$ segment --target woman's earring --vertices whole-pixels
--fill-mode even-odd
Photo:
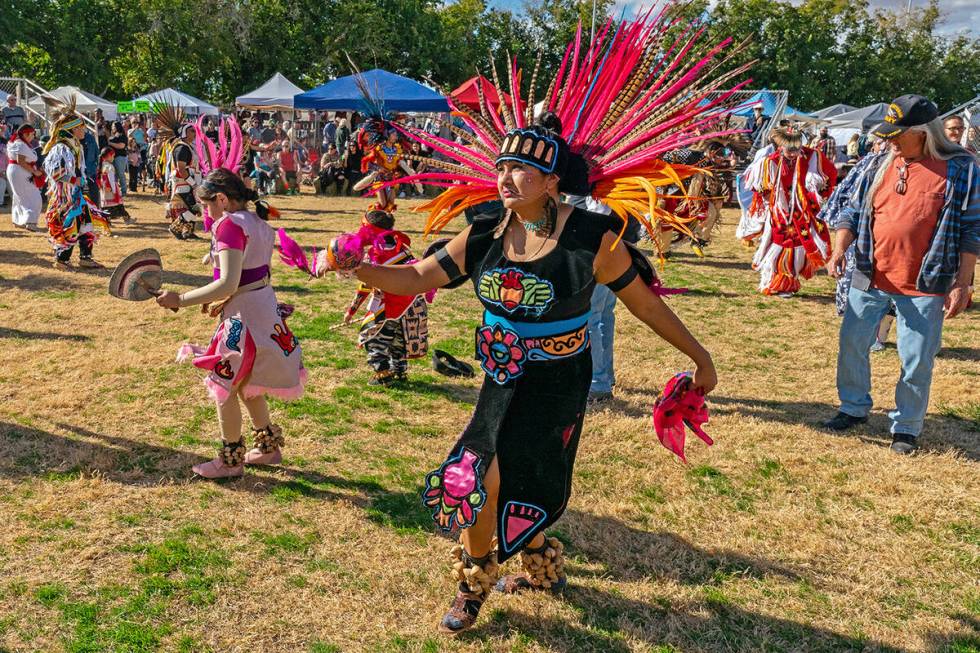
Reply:
[[[552,234],[556,226],[558,214],[558,205],[553,196],[549,195],[545,205],[545,214],[547,220],[543,235],[547,238]]]

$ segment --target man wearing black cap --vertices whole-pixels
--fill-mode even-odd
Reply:
[[[980,165],[968,151],[946,139],[935,104],[920,95],[904,95],[891,102],[885,120],[871,132],[890,143],[890,149],[875,156],[841,214],[834,251],[826,267],[835,279],[843,273],[845,251],[856,242],[854,274],[840,333],[837,383],[841,411],[824,425],[839,432],[866,421],[872,405],[869,354],[878,324],[893,302],[897,308],[898,350],[902,368],[895,395],[896,409],[890,413],[893,452],[905,454],[915,451],[927,409],[935,355],[940,349],[943,320],[957,316],[968,304],[972,276],[980,249]]]

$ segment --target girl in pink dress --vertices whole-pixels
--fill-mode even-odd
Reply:
[[[194,466],[192,471],[206,478],[242,476],[245,464],[271,465],[281,463],[282,429],[271,422],[266,395],[295,400],[302,395],[306,376],[299,343],[285,322],[293,307],[279,304],[270,282],[270,266],[275,244],[275,230],[266,223],[270,208],[235,173],[223,168],[217,168],[208,173],[195,192],[209,216],[218,216],[211,226],[211,260],[214,267],[214,282],[184,293],[164,292],[157,298],[158,305],[173,309],[201,304],[204,312],[221,319],[208,347],[184,344],[178,353],[178,360],[192,360],[194,365],[208,371],[205,384],[209,394],[216,403],[223,444],[221,454],[213,460]],[[242,413],[240,404],[244,404],[253,425],[254,447],[246,452],[242,432]],[[247,210],[246,204],[255,201],[255,212]]]

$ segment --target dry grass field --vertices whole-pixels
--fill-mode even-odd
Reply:
[[[894,346],[873,356],[876,410],[867,425],[843,436],[824,432],[815,425],[834,413],[837,322],[829,277],[814,278],[792,301],[758,296],[748,253],[734,241],[732,211],[704,261],[679,251],[663,274],[668,285],[692,288],[669,302],[714,354],[721,382],[710,399],[712,447],[690,440],[686,467],[659,445],[648,413],[660,385],[688,364],[620,308],[617,344],[617,400],[587,417],[570,509],[551,532],[568,544],[570,587],[564,596],[491,597],[474,631],[456,639],[441,638],[434,628],[452,597],[447,540],[435,534],[417,496],[425,473],[439,464],[471,412],[479,382],[447,379],[415,361],[408,385],[393,389],[368,388],[369,371],[349,329],[333,329],[354,291],[354,283],[334,278],[312,282],[276,263],[273,279],[280,299],[298,306],[290,324],[301,340],[311,381],[301,402],[273,405],[287,438],[286,460],[280,469],[249,470],[243,480],[215,483],[192,479],[189,466],[214,455],[217,426],[197,369],[173,362],[181,341],[207,342],[214,322],[192,309],[173,314],[152,304],[126,303],[106,295],[108,272],[55,272],[45,238],[12,228],[5,212],[0,225],[0,652],[204,651],[223,652],[492,651],[979,651],[980,641],[980,310],[947,323],[920,455],[902,458],[888,452],[887,426],[898,362]],[[129,202],[138,222],[97,243],[96,256],[110,267],[132,250],[156,246],[164,257],[168,287],[184,288],[207,281],[206,242],[177,243],[166,232],[160,199],[141,194]],[[355,225],[366,200],[305,196],[278,199],[284,227],[301,243],[322,245],[330,235]],[[478,304],[468,288],[440,293],[430,313],[432,343],[469,359]],[[403,199],[399,226],[421,242],[421,219]]]

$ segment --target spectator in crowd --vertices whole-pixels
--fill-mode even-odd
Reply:
[[[140,148],[135,138],[131,136],[128,141],[127,151],[129,180],[129,192],[137,192],[141,165],[142,160]],[[125,179],[118,179],[120,186],[125,185]]]
[[[254,154],[254,168],[251,174],[259,194],[265,195],[275,192],[274,183],[277,174],[276,169],[277,165],[274,155],[270,149],[261,149]]]
[[[334,119],[326,122],[322,131],[322,148],[325,152],[331,143],[336,144],[337,120],[335,117]]]
[[[891,149],[875,156],[853,189],[847,204],[841,211],[834,250],[826,267],[836,279],[844,273],[846,251],[855,242],[855,265],[840,334],[836,384],[841,404],[838,414],[824,425],[839,432],[866,421],[872,405],[869,352],[882,318],[893,303],[897,312],[898,331],[897,346],[902,368],[895,394],[896,409],[890,413],[893,452],[905,454],[915,451],[928,405],[935,356],[940,349],[943,320],[953,318],[965,309],[970,297],[971,280],[980,248],[980,166],[974,156],[945,136],[936,106],[921,95],[903,95],[892,102],[884,122],[871,133],[890,142]]]
[[[130,128],[127,135],[136,142],[140,160],[137,167],[137,172],[138,176],[142,176],[145,170],[146,156],[148,145],[147,133],[144,126],[145,124],[142,116],[133,116],[130,121]],[[136,188],[131,188],[134,192]]]
[[[814,147],[818,151],[822,153],[828,160],[832,162],[836,161],[837,155],[837,147],[835,139],[830,136],[827,127],[821,127],[819,131],[819,136]]]
[[[98,181],[99,167],[100,167],[99,158],[100,151],[95,134],[87,128],[81,142],[83,150],[87,191],[90,199],[94,204],[99,205],[101,197]]]
[[[6,171],[9,161],[6,150],[7,138],[0,129],[0,208],[6,205],[7,184]]]
[[[849,140],[846,149],[846,154],[849,162],[855,162],[860,158],[859,149],[860,133],[854,133]]]
[[[121,122],[116,121],[111,124],[108,146],[112,148],[115,154],[115,158],[114,163],[116,170],[117,179],[120,180],[120,187],[124,198],[128,191],[124,182],[128,169],[128,138]]]
[[[280,147],[278,154],[278,160],[284,188],[287,195],[292,195],[299,194],[299,187],[298,178],[299,164],[294,147],[289,139],[284,139]]]
[[[252,144],[261,142],[262,134],[261,122],[257,114],[253,114],[250,119],[247,133],[249,140],[254,143]]]
[[[345,152],[351,136],[351,131],[346,118],[339,116],[335,120],[337,125],[335,138],[334,142],[339,153]]]
[[[110,127],[104,116],[103,112],[101,108],[96,108],[94,114],[95,135],[100,152],[101,149],[108,146],[108,141],[110,134]]]
[[[760,133],[762,132],[769,120],[770,119],[763,115],[763,107],[760,105],[756,105],[753,109],[752,115],[747,119],[746,128],[750,133],[751,141],[756,142]]]
[[[13,94],[9,94],[6,99],[6,105],[2,110],[3,119],[11,133],[17,130],[26,120],[26,114],[24,109],[17,104],[17,97]]]
[[[295,144],[296,142],[296,136],[294,124],[288,120],[283,122],[282,129],[285,133],[285,137],[288,138],[289,142]]]
[[[347,195],[353,195],[355,191],[352,189],[363,176],[361,169],[363,154],[357,142],[357,138],[352,136],[348,143],[347,150],[344,157],[344,175],[347,181]]]
[[[954,114],[946,118],[943,122],[944,133],[949,140],[955,143],[962,145],[963,138],[966,126],[962,116]]]
[[[336,145],[330,144],[319,161],[319,174],[315,185],[317,193],[326,194],[328,188],[332,183],[335,188],[335,195],[340,196],[342,191],[345,179],[345,174],[344,163],[340,154],[337,149]]]
[[[212,142],[217,143],[219,139],[219,132],[217,122],[210,116],[206,116],[203,122],[204,132],[205,134]]]
[[[31,143],[34,136],[34,128],[28,123],[24,123],[16,130],[7,144],[6,150],[8,159],[6,174],[11,190],[12,199],[11,216],[13,224],[31,231],[37,230],[38,221],[42,208],[42,198],[37,182],[44,175],[37,163],[37,154]]]

